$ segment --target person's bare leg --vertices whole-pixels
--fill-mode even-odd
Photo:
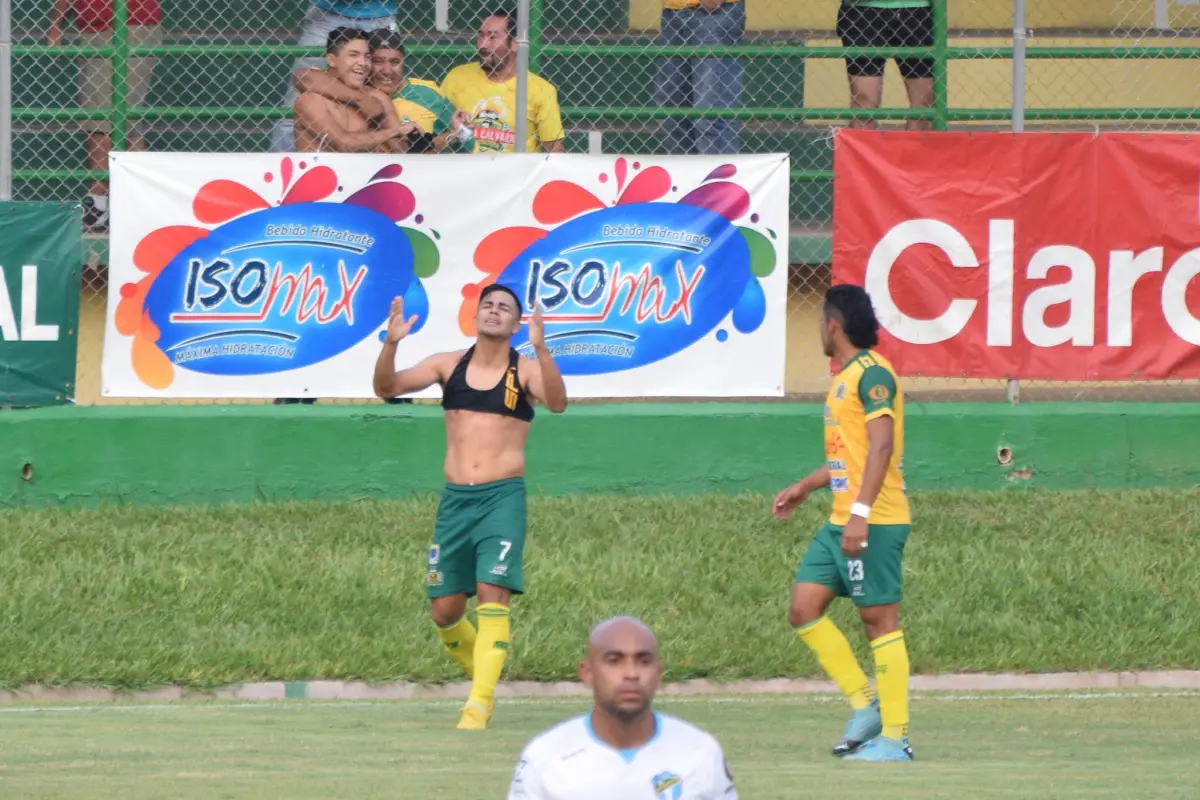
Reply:
[[[905,80],[910,106],[915,109],[932,108],[934,99],[934,83],[932,78],[911,78]],[[906,123],[906,130],[932,130],[932,121],[927,119],[909,119]]]
[[[850,98],[850,108],[855,109],[874,109],[881,107],[884,80],[882,76],[849,76]],[[856,119],[851,122],[850,127],[858,129],[874,129],[878,127],[877,119]]]
[[[108,157],[111,146],[111,139],[108,133],[102,132],[90,132],[86,140],[87,166],[89,170],[107,171],[108,167]],[[95,179],[90,183],[89,192],[95,196],[106,196],[108,192],[107,182],[101,179]]]

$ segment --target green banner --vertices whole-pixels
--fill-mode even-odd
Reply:
[[[83,241],[80,207],[70,204],[45,202],[0,202],[0,380],[0,406],[13,407],[42,406],[70,403],[74,396]]]

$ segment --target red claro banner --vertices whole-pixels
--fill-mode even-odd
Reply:
[[[902,375],[1080,381],[1200,378],[1200,137],[1174,134],[1011,133],[934,133],[838,131],[834,156],[833,281],[866,286],[884,328],[880,348]]]

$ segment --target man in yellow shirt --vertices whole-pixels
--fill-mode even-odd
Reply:
[[[456,108],[467,112],[474,139],[474,153],[515,152],[516,106],[516,21],[514,16],[497,12],[484,17],[476,41],[480,62],[461,65],[451,70],[442,82],[442,92]],[[531,72],[528,78],[527,114],[528,134],[525,152],[535,152],[540,148],[551,153],[565,152],[563,144],[564,134],[556,88],[550,82]]]
[[[813,538],[796,573],[788,619],[830,677],[848,698],[854,713],[834,754],[850,761],[905,762],[914,760],[908,741],[908,696],[909,660],[899,618],[903,555],[911,520],[902,472],[904,448],[904,404],[896,373],[877,351],[879,325],[870,298],[861,286],[837,285],[827,292],[820,320],[824,353],[842,366],[826,399],[824,431],[826,464],[778,494],[773,507],[775,518],[784,519],[814,491],[829,485],[834,499],[830,519]],[[846,638],[824,612],[837,596],[848,596],[856,604],[873,652],[876,678],[875,691],[857,661]]]
[[[657,59],[655,102],[660,107],[731,108],[739,106],[742,87],[742,66],[736,58],[701,57],[666,57]],[[715,47],[738,44],[745,30],[746,14],[744,0],[663,0],[662,24],[657,44],[665,46]],[[667,118],[659,125],[667,152],[674,154],[736,154],[739,150],[740,123],[734,119],[699,119]]]

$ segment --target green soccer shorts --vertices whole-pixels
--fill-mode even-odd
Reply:
[[[438,506],[433,541],[429,550],[426,579],[428,597],[433,598],[457,594],[475,595],[477,582],[506,588],[515,594],[523,593],[522,557],[526,533],[526,491],[523,478],[517,477],[479,485],[446,484]]]
[[[795,574],[795,583],[816,583],[831,589],[836,596],[850,598],[856,606],[865,607],[897,603],[901,600],[903,553],[910,528],[908,524],[868,525],[868,547],[861,551],[858,557],[848,558],[841,551],[842,527],[827,522],[812,539]]]

